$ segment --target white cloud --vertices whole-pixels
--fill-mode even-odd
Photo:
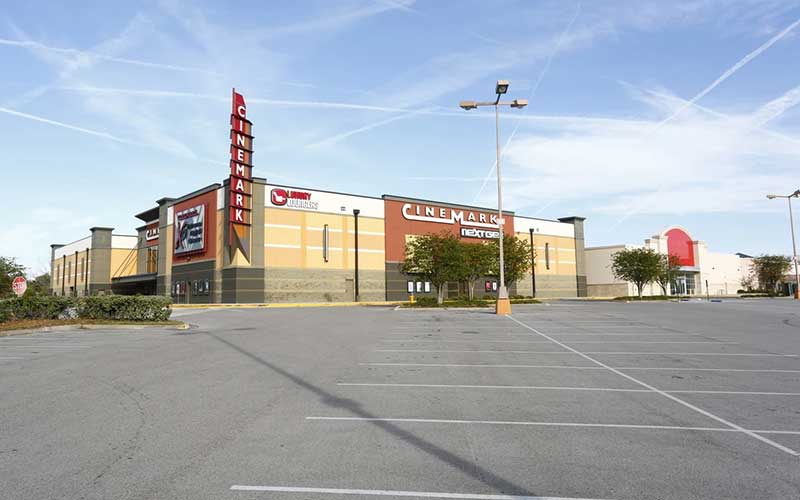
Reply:
[[[507,151],[506,162],[512,176],[529,178],[527,182],[517,181],[505,188],[509,205],[524,206],[534,205],[557,194],[560,199],[579,202],[586,201],[593,211],[625,215],[635,210],[641,213],[745,212],[760,209],[771,210],[762,202],[765,193],[796,181],[796,165],[800,158],[800,143],[758,129],[760,113],[723,116],[691,108],[652,134],[651,127],[627,122],[597,124],[577,123],[575,127],[553,129],[541,133],[524,135]],[[683,106],[676,97],[659,97],[654,93],[644,93],[643,102],[660,111]]]

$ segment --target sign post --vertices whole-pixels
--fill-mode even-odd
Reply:
[[[12,285],[12,289],[15,294],[20,297],[24,294],[27,289],[27,282],[25,278],[21,276],[13,278]]]

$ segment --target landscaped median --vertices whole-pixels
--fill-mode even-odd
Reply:
[[[423,297],[415,300],[414,302],[407,302],[400,305],[401,308],[469,308],[492,307],[495,303],[495,299],[476,299],[470,300],[467,298],[459,298],[452,300],[445,300],[439,305],[436,298]],[[537,304],[541,303],[538,299],[527,297],[510,298],[511,304]]]
[[[20,298],[13,298],[0,301],[0,333],[23,329],[42,329],[52,327],[75,327],[94,328],[102,326],[106,327],[114,325],[139,326],[182,326],[182,322],[168,320],[171,313],[171,301],[169,297],[155,296],[97,296],[77,298],[27,294]]]

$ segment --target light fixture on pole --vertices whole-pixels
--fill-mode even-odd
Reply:
[[[789,214],[793,252],[793,258],[795,274],[795,282],[794,299],[800,299],[800,273],[798,269],[798,260],[795,235],[791,199],[800,197],[800,188],[794,192],[788,195],[780,195],[770,194],[766,197],[771,200],[778,198],[786,198],[788,203]]]
[[[465,110],[470,110],[485,106],[494,106],[495,110],[496,140],[496,164],[498,197],[499,261],[499,277],[500,281],[496,306],[496,314],[511,314],[510,302],[505,284],[504,253],[503,249],[504,221],[502,207],[502,191],[500,135],[499,130],[499,106],[507,106],[518,109],[525,107],[528,103],[528,99],[516,99],[512,101],[500,101],[501,96],[507,93],[510,83],[506,80],[498,80],[495,87],[496,100],[492,102],[462,101],[458,105]]]

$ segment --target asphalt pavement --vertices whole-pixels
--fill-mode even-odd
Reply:
[[[515,306],[513,317],[497,317],[484,310],[396,310],[390,307],[177,310],[173,316],[193,325],[189,330],[75,330],[0,338],[0,499],[300,499],[438,498],[512,500],[523,498],[622,499],[800,499],[800,305],[790,300],[727,300],[720,303],[573,303]]]

